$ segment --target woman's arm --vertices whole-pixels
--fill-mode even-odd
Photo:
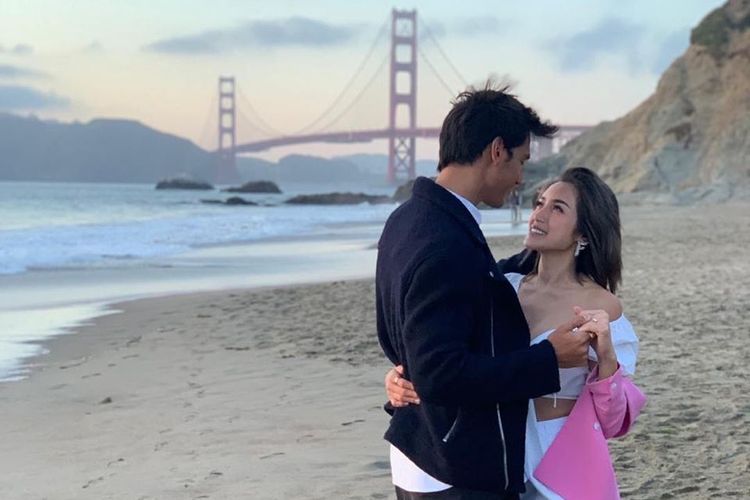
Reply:
[[[636,420],[646,400],[645,396],[627,375],[634,372],[638,348],[638,340],[630,324],[623,316],[614,323],[609,323],[609,318],[605,311],[589,311],[597,320],[581,327],[588,330],[597,337],[592,342],[598,361],[588,378],[585,389],[592,395],[595,410],[605,438],[619,437],[627,433]]]
[[[410,404],[420,404],[420,400],[414,389],[413,384],[403,377],[403,365],[398,365],[387,372],[385,378],[385,387],[388,399],[391,405],[395,408],[407,406]]]
[[[585,388],[590,392],[593,398],[595,412],[605,438],[615,438],[625,435],[632,427],[646,402],[646,397],[642,392],[623,372],[622,367],[618,367],[614,374],[606,378],[599,378],[598,367],[594,369],[590,375]]]

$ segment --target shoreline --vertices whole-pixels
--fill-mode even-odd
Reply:
[[[382,225],[361,221],[324,225],[309,234],[297,236],[276,236],[257,241],[199,246],[179,256],[150,258],[117,265],[76,268],[37,269],[21,274],[0,275],[0,287],[16,291],[0,303],[0,323],[11,336],[3,336],[0,328],[0,348],[6,343],[5,349],[0,349],[0,383],[22,377],[27,356],[13,354],[32,350],[22,345],[38,345],[45,337],[51,339],[75,330],[76,325],[87,322],[106,313],[102,310],[113,304],[144,298],[208,291],[302,285],[337,280],[356,280],[374,276],[376,243]],[[503,219],[504,213],[498,212],[485,224],[485,230],[491,234],[519,231]],[[34,319],[42,316],[61,318],[56,324],[45,322],[46,333]],[[16,331],[29,332],[26,338],[12,339]]]
[[[94,316],[87,317],[79,323],[61,328],[60,332],[37,342],[30,342],[39,346],[45,351],[23,359],[33,368],[23,379],[9,383],[15,383],[32,378],[36,371],[44,371],[46,365],[67,365],[75,360],[87,357],[107,344],[99,339],[98,344],[90,344],[92,337],[96,339],[95,333],[99,328],[110,329],[109,325],[102,325],[110,316],[141,316],[146,311],[156,311],[175,306],[182,308],[184,303],[193,305],[200,302],[210,302],[215,299],[290,289],[302,289],[340,282],[352,283],[369,282],[370,278],[344,278],[334,281],[321,281],[280,285],[253,286],[241,288],[228,288],[212,290],[189,291],[181,293],[170,293],[142,296],[98,304],[98,313]],[[120,330],[118,334],[125,334],[127,330]],[[114,340],[122,340],[115,336]],[[6,382],[0,382],[0,386]]]
[[[222,297],[248,293],[311,287],[341,282],[356,283],[374,282],[374,265],[371,277],[367,273],[346,275],[341,274],[332,279],[326,276],[314,277],[304,280],[280,284],[269,284],[240,286],[229,286],[213,289],[193,290],[182,292],[173,291],[137,294],[131,297],[119,298],[92,303],[87,301],[59,304],[73,306],[90,306],[97,310],[95,314],[82,318],[74,323],[59,327],[56,332],[41,340],[28,342],[40,347],[42,352],[20,359],[20,365],[32,368],[29,372],[21,375],[20,380],[0,381],[0,386],[5,383],[16,383],[32,376],[34,369],[44,366],[44,359],[53,359],[60,350],[64,352],[76,352],[66,346],[66,341],[76,344],[72,339],[96,327],[99,320],[108,316],[127,314],[131,309],[140,310],[140,304],[147,301],[165,301],[169,303],[182,300],[189,302],[197,298],[211,299],[213,296]],[[523,236],[519,235],[488,236],[488,242],[497,259],[513,254],[521,249]],[[359,251],[373,253],[377,249],[374,244]],[[39,306],[43,311],[46,306]],[[239,247],[244,245],[231,245]]]
[[[101,317],[70,334],[50,339],[50,352],[27,379],[0,385],[4,424],[0,430],[0,463],[6,475],[0,482],[0,497],[75,499],[126,498],[159,499],[206,498],[392,498],[387,445],[381,438],[387,424],[382,383],[387,364],[376,342],[372,278],[257,289],[232,289],[112,303],[121,313]],[[650,399],[632,434],[610,443],[622,496],[643,499],[668,494],[678,498],[741,497],[750,489],[750,411],[741,388],[750,375],[744,333],[750,326],[745,310],[750,296],[750,266],[743,257],[750,242],[750,223],[745,215],[750,204],[709,207],[627,207],[623,209],[624,282],[620,296],[642,342],[635,379]],[[520,249],[521,236],[489,238],[495,257],[500,258]]]
[[[113,315],[137,314],[146,302],[161,303],[186,302],[191,303],[199,299],[207,300],[240,294],[310,288],[338,283],[374,283],[374,277],[359,275],[350,276],[342,275],[333,280],[326,277],[278,285],[267,284],[255,286],[231,287],[180,292],[169,292],[137,295],[132,297],[98,302],[74,302],[60,305],[79,306],[90,306],[98,311],[94,314],[81,319],[73,324],[62,326],[53,334],[41,340],[27,342],[41,348],[42,352],[21,359],[21,366],[31,368],[27,373],[22,374],[19,380],[0,381],[0,387],[6,383],[17,383],[33,376],[35,370],[43,368],[47,359],[51,363],[58,363],[81,357],[74,354],[86,344],[82,341],[77,341],[78,336],[85,336],[88,331],[96,329],[99,321]],[[521,248],[523,237],[518,235],[490,236],[488,241],[494,253],[506,252],[498,255],[509,255]],[[376,247],[369,247],[364,250],[375,251]],[[38,308],[44,311],[45,305]]]

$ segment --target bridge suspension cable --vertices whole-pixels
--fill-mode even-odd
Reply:
[[[442,77],[439,73],[426,55],[421,49],[421,47],[418,47],[418,52],[422,59],[427,65],[430,70],[450,95],[453,99],[457,94],[456,89],[452,88]]]
[[[325,110],[314,121],[290,135],[300,135],[308,133],[321,122],[325,120],[333,111],[336,106],[341,103],[346,94],[353,86],[354,82],[361,74],[373,55],[377,47],[385,37],[387,33],[390,17],[389,15],[381,26],[374,40],[362,61],[337,96]],[[353,99],[356,101],[361,97],[362,91]],[[347,111],[351,108],[351,103],[346,109]],[[366,84],[366,87],[370,85],[371,81]],[[323,130],[327,127],[324,127],[317,130]],[[339,114],[336,119],[341,118]]]
[[[435,46],[440,54],[464,87],[468,87],[469,83],[468,82],[456,67],[438,42],[436,37],[430,29],[428,24],[424,22],[419,18],[420,29],[427,35],[427,37]]]
[[[242,137],[249,139],[259,139],[283,135],[274,131],[274,130],[264,128],[242,111],[239,107],[236,111],[238,125],[237,130],[242,132]]]
[[[283,136],[284,134],[274,128],[266,122],[263,119],[251,103],[249,99],[245,96],[240,87],[238,85],[237,90],[240,100],[240,104],[237,111],[242,118],[255,129],[268,136]],[[249,117],[242,112],[243,109],[247,109],[251,113],[251,117]]]
[[[344,109],[325,125],[318,129],[320,131],[325,131],[334,125],[353,108],[357,105],[362,98],[372,85],[384,69],[389,60],[390,55],[386,54],[380,64],[365,85],[348,106]]]

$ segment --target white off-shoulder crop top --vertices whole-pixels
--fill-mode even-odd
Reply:
[[[618,361],[625,374],[630,376],[634,374],[639,342],[631,324],[625,316],[621,316],[610,322],[610,333]],[[563,368],[559,369],[560,385],[560,391],[542,397],[557,399],[577,399],[582,391],[589,372],[589,367],[576,367],[574,368]],[[516,273],[506,273],[505,277],[512,284],[517,294],[524,275]],[[554,330],[550,329],[531,339],[530,345],[535,345],[546,339]],[[589,359],[596,362],[597,358],[593,349],[589,347]]]

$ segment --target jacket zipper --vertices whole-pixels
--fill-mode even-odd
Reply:
[[[499,405],[497,402],[496,407],[496,411],[499,428],[501,434],[503,453],[503,459],[505,483],[505,490],[507,490],[509,485],[508,467],[507,460],[506,442],[504,434],[503,425]],[[494,301],[490,295],[490,309],[491,313],[490,322],[491,352],[493,357],[495,357],[494,325]]]
[[[452,435],[456,427],[458,420],[458,413],[452,425],[448,431],[445,435],[442,440],[445,443],[447,443]]]

